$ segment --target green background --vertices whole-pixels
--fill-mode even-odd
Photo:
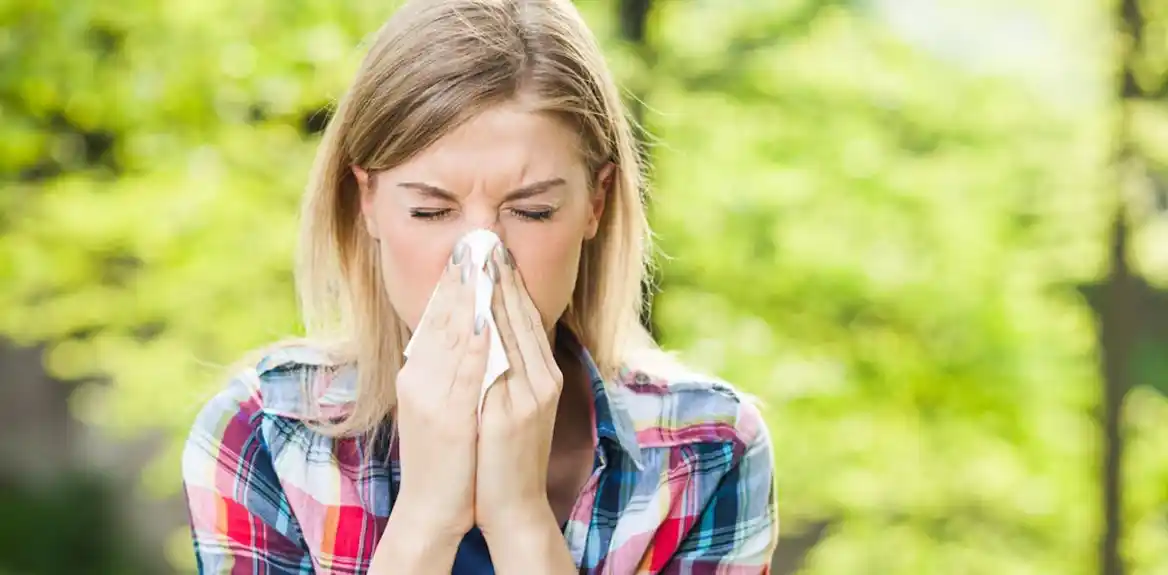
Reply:
[[[664,255],[652,319],[663,345],[763,399],[775,443],[782,530],[777,572],[807,574],[1080,574],[1101,572],[1104,390],[1109,384],[1123,394],[1119,556],[1132,574],[1168,574],[1168,87],[1168,2],[1144,0],[1125,28],[1119,5],[1091,0],[870,1],[822,0],[596,0],[576,2],[599,37],[645,131],[652,165],[651,218]],[[222,384],[222,368],[249,349],[299,330],[290,273],[297,206],[328,106],[343,92],[368,39],[393,6],[365,0],[204,0],[200,2],[0,0],[0,332],[11,344],[40,351],[52,384],[66,390],[69,425],[97,431],[116,446],[153,438],[142,462],[114,480],[95,470],[87,446],[76,447],[48,480],[10,461],[0,467],[0,574],[185,572],[193,568],[189,538],[181,521],[161,521],[165,544],[143,538],[123,496],[175,502],[181,440],[201,403]],[[1126,260],[1134,275],[1119,298],[1135,311],[1113,339],[1100,338],[1113,259],[1110,231],[1118,199],[1130,215]],[[1099,364],[1110,352],[1130,367],[1127,380],[1107,381]],[[1143,40],[1129,57],[1125,49],[1133,28]],[[1125,61],[1135,83],[1122,87]]]

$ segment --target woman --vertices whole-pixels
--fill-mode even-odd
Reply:
[[[726,384],[685,372],[654,348],[638,321],[649,234],[641,201],[638,158],[619,95],[593,38],[569,0],[418,0],[406,3],[381,29],[324,136],[303,207],[298,284],[310,340],[274,346],[244,368],[199,414],[184,451],[183,470],[198,565],[202,573],[766,573],[777,535],[771,444],[758,411]],[[460,237],[480,227],[502,239],[482,269],[474,266]],[[478,413],[490,334],[501,340],[509,367],[490,388]],[[490,316],[475,313],[474,288],[481,276],[494,285]],[[406,360],[404,345],[416,335]]]

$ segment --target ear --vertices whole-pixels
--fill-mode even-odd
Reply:
[[[361,211],[361,216],[364,222],[367,233],[375,239],[378,239],[376,221],[374,217],[375,210],[374,201],[374,184],[368,172],[364,169],[356,165],[352,165],[351,170],[358,184],[358,188]]]
[[[609,193],[613,189],[616,173],[616,165],[612,162],[608,162],[598,172],[590,200],[590,215],[585,235],[585,239],[592,240],[598,232],[599,225],[606,207],[606,203]]]

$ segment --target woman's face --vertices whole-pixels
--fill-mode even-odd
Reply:
[[[550,330],[569,304],[574,289],[583,241],[595,237],[612,168],[606,166],[592,187],[580,154],[577,137],[567,126],[545,115],[527,112],[511,106],[499,106],[478,116],[402,165],[371,176],[358,168],[353,168],[361,189],[362,214],[369,233],[379,242],[382,268],[390,302],[411,330],[415,328],[458,239],[473,228],[486,228],[496,233],[510,250],[545,326]]]

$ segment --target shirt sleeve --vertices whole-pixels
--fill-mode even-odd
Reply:
[[[779,523],[777,507],[773,447],[765,424],[757,408],[751,404],[742,403],[737,428],[745,443],[741,455],[725,474],[671,560],[660,573],[667,574],[756,575],[769,574],[778,538]]]
[[[311,574],[313,567],[298,525],[275,473],[271,454],[261,430],[262,409],[256,374],[251,371],[233,379],[227,387],[208,402],[199,413],[185,444],[182,457],[182,474],[198,574]]]

